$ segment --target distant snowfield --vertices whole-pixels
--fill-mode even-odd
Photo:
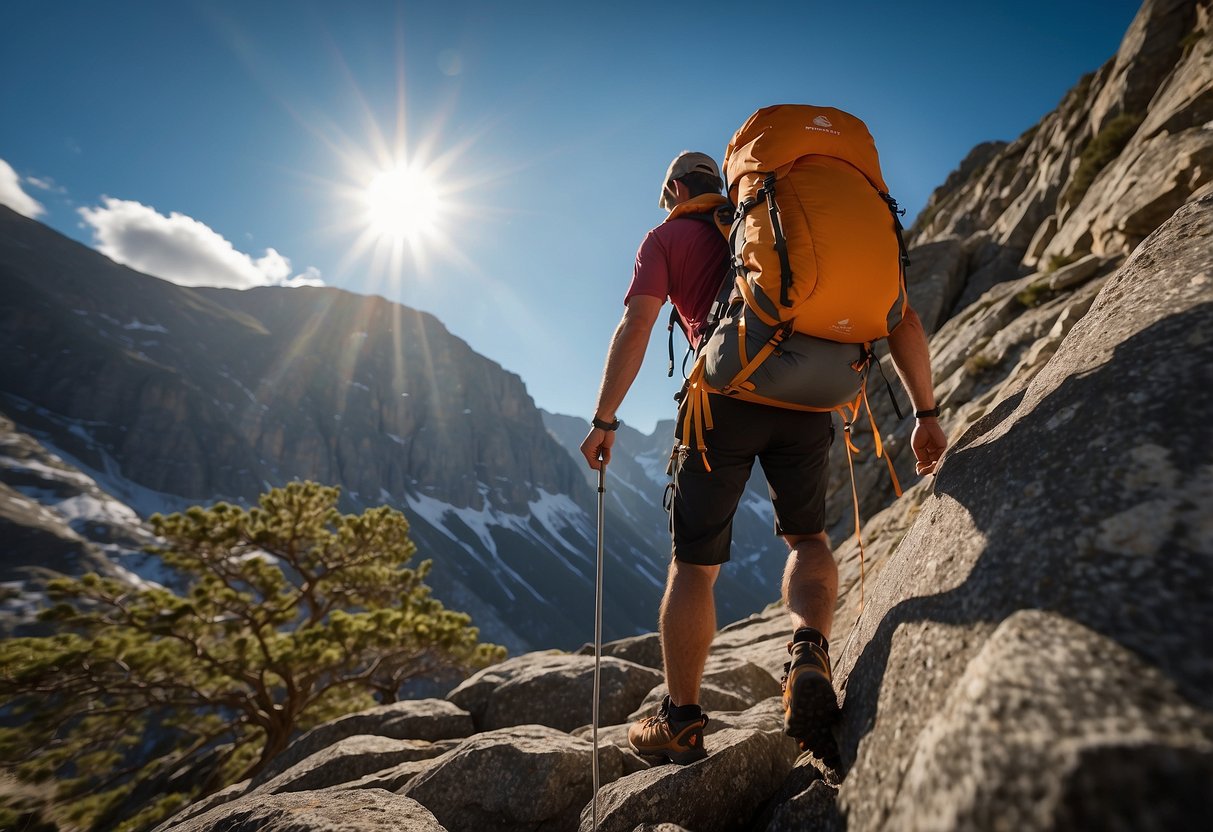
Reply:
[[[59,482],[79,487],[95,486],[94,480],[85,474],[67,469],[53,467],[37,460],[24,459],[20,460],[6,456],[0,456],[0,464],[18,473],[30,473],[35,474],[50,482]]]
[[[156,541],[141,519],[156,513],[170,514],[207,501],[187,499],[151,490],[124,477],[118,464],[92,436],[92,429],[104,426],[94,421],[69,419],[27,402],[19,402],[18,407],[29,409],[87,443],[100,462],[100,470],[60,448],[44,435],[31,433],[46,453],[39,459],[19,459],[0,454],[0,465],[14,472],[32,475],[38,482],[12,487],[62,521],[67,527],[101,551],[114,566],[118,575],[137,587],[173,585],[181,580],[179,574],[165,567],[159,558],[143,550]]]
[[[128,506],[111,498],[98,498],[88,494],[83,494],[62,501],[54,505],[54,509],[63,516],[75,527],[79,522],[102,522],[106,523],[138,525],[141,521],[137,513]]]
[[[669,453],[648,453],[639,455],[633,458],[641,467],[650,480],[663,486],[669,482],[670,476],[666,473],[669,463]]]
[[[501,555],[492,534],[494,529],[510,530],[550,553],[570,572],[584,579],[593,562],[586,544],[594,539],[596,531],[592,519],[568,495],[551,493],[538,488],[538,498],[528,503],[526,514],[513,514],[493,507],[487,497],[492,489],[483,483],[477,483],[485,502],[482,508],[458,507],[424,494],[409,494],[404,497],[408,512],[420,518],[463,549],[480,564],[511,578],[537,600],[545,604],[551,603],[514,570]],[[456,532],[461,527],[471,532],[481,546],[473,546]],[[517,598],[507,583],[503,581],[502,588],[513,601]],[[569,560],[571,555],[583,561],[581,568]],[[652,579],[645,569],[645,577]]]

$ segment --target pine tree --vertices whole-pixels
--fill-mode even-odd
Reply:
[[[385,506],[346,516],[337,511],[339,490],[304,481],[268,491],[251,510],[223,503],[149,520],[161,544],[153,549],[174,576],[171,587],[131,584],[94,575],[52,580],[47,593],[55,603],[41,617],[57,627],[56,635],[0,642],[0,760],[19,785],[54,784],[54,818],[69,828],[145,828],[187,802],[255,774],[299,732],[343,714],[393,700],[402,683],[446,668],[476,668],[504,658],[504,648],[480,643],[467,615],[445,609],[424,582],[431,561],[407,568],[415,551],[404,515]]]

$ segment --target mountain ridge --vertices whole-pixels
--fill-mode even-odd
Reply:
[[[32,432],[47,450],[144,516],[220,500],[250,504],[267,487],[301,477],[342,486],[344,511],[386,503],[407,513],[423,555],[437,561],[430,579],[440,599],[473,615],[485,635],[516,649],[550,646],[576,647],[593,633],[583,601],[593,598],[595,501],[581,462],[553,441],[521,377],[475,352],[433,316],[384,299],[327,287],[233,289],[185,288],[128,269],[36,222],[4,209],[0,211],[0,322],[5,327],[0,342],[17,359],[0,369],[0,403],[15,424],[8,435]],[[606,628],[615,637],[641,632],[654,625],[669,542],[615,516],[607,534]],[[744,616],[770,600],[757,594],[768,576],[761,575],[721,598],[725,615]],[[132,550],[115,555],[148,568]],[[47,489],[24,483],[27,494]],[[20,470],[6,477],[21,484]]]

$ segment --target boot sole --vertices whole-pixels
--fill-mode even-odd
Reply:
[[[687,765],[705,759],[708,755],[705,749],[701,747],[682,751],[671,750],[667,749],[644,751],[631,746],[637,755],[652,765],[660,765],[668,763],[679,765]]]
[[[837,699],[831,681],[819,673],[807,670],[795,674],[788,682],[790,689],[789,701],[785,712],[784,729],[786,734],[800,741],[802,748],[823,759],[838,755],[833,733],[833,728],[838,716]]]

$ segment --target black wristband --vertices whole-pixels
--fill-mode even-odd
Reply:
[[[591,419],[592,427],[606,431],[615,431],[621,424],[618,418],[612,422],[607,422],[600,420],[596,416]]]
[[[934,417],[938,417],[940,414],[940,408],[937,406],[931,409],[915,411],[915,418],[917,419]]]

